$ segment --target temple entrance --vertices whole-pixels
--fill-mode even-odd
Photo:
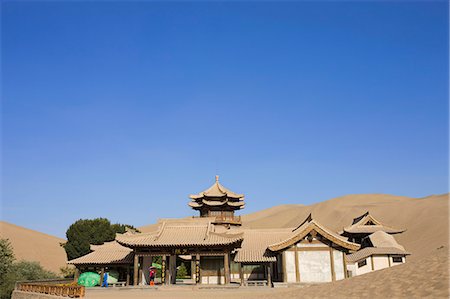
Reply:
[[[151,280],[150,277],[150,272],[152,268],[155,271],[154,284],[161,284],[162,280],[163,262],[162,263],[163,257],[161,256],[144,256],[139,259],[139,271],[138,275],[139,279],[139,285],[150,285]]]

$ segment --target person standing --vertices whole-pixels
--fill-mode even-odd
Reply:
[[[107,283],[108,278],[108,274],[109,273],[105,272],[103,277],[103,281],[101,287],[108,287],[108,281]]]
[[[150,281],[150,285],[153,286],[154,284],[155,277],[156,275],[156,271],[154,267],[151,267],[150,270],[149,275]]]

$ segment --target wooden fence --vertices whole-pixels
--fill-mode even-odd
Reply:
[[[81,298],[85,296],[85,287],[76,285],[68,284],[61,284],[46,282],[18,282],[15,289],[19,291],[39,293],[65,297],[77,298]]]

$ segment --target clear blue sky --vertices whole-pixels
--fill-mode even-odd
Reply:
[[[159,217],[182,217],[196,214],[187,207],[188,194],[199,192],[213,183],[217,173],[224,185],[246,195],[246,213],[277,205],[293,203],[308,204],[352,193],[385,193],[417,197],[448,192],[448,2],[236,2],[232,3],[214,2],[7,2],[2,3],[2,220],[63,237],[68,226],[79,218],[106,217],[113,221],[139,226],[155,222]]]

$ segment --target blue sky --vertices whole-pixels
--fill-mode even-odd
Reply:
[[[246,213],[277,205],[293,203],[308,204],[353,193],[385,193],[417,197],[448,192],[448,2],[142,2],[6,2],[2,4],[2,220],[63,237],[67,227],[79,218],[106,217],[113,221],[139,226],[155,222],[159,217],[182,217],[196,214],[187,207],[188,194],[199,192],[213,183],[215,174],[219,174],[223,185],[246,196]]]

